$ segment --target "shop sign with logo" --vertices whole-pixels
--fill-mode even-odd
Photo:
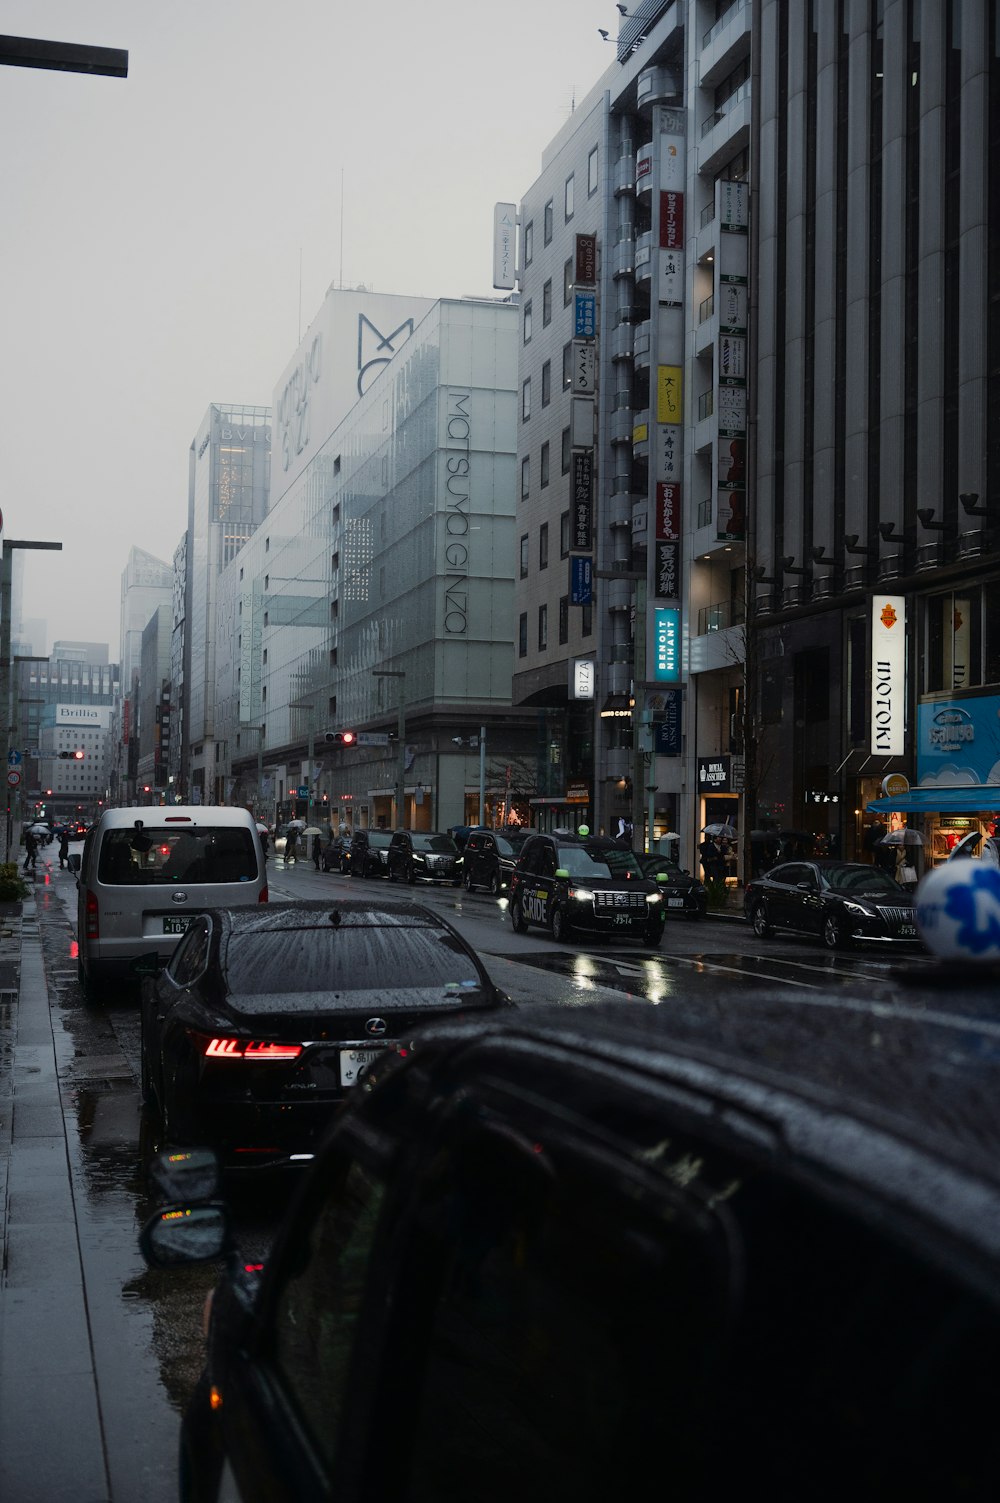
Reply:
[[[593,338],[596,334],[596,293],[575,293],[575,312],[574,333],[575,337],[584,337]]]
[[[872,603],[871,646],[871,729],[870,751],[875,755],[898,756],[905,752],[905,644],[905,597],[875,594]]]
[[[698,791],[702,794],[731,793],[731,758],[728,754],[710,757],[698,757]]]
[[[679,648],[679,610],[675,608],[657,608],[654,612],[654,678],[660,682],[678,682],[680,677]]]
[[[596,262],[597,240],[595,235],[579,234],[575,238],[575,283],[590,286],[596,284]]]
[[[805,799],[806,803],[819,805],[822,804],[838,804],[840,800],[840,794],[827,790],[816,789],[806,790]]]
[[[574,659],[571,664],[570,689],[570,697],[575,700],[593,700],[595,696],[596,664],[594,660],[588,659]]]
[[[572,391],[578,395],[593,395],[596,391],[596,344],[575,339],[572,344]]]
[[[568,803],[588,804],[590,800],[589,786],[585,784],[569,784],[566,789],[565,800]]]
[[[920,704],[917,708],[917,762],[918,780],[922,783],[945,775],[955,783],[1000,784],[1000,696],[989,695],[950,701]]]
[[[897,798],[902,796],[909,792],[910,785],[908,779],[902,774],[895,773],[887,776],[882,780],[881,790],[884,797]]]

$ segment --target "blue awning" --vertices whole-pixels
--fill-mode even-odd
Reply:
[[[1000,813],[1000,784],[970,785],[911,788],[907,793],[892,797],[882,797],[867,802],[868,811],[881,813],[954,814]]]

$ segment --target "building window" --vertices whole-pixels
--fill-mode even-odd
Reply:
[[[522,421],[527,421],[530,419],[531,407],[531,378],[529,377],[523,382],[522,391]]]
[[[545,361],[542,368],[541,377],[541,404],[543,408],[550,404],[551,396],[551,361]]]
[[[573,287],[573,266],[572,257],[564,263],[564,307],[569,305],[572,299]]]
[[[521,472],[521,497],[522,501],[528,498],[530,491],[530,457],[526,456],[522,459]]]
[[[533,222],[529,221],[524,228],[523,243],[523,265],[526,267],[531,264],[533,257]]]
[[[552,283],[550,278],[543,285],[542,293],[543,299],[543,327],[549,326],[552,318]]]
[[[528,576],[529,568],[529,534],[523,534],[520,540],[520,578],[524,579]]]
[[[581,631],[583,636],[588,637],[592,634],[593,626],[593,609],[591,605],[585,605],[581,607]]]
[[[562,381],[563,389],[569,389],[572,384],[572,342],[567,342],[563,348],[563,358]]]
[[[574,174],[571,174],[565,181],[564,194],[564,217],[567,222],[573,217],[574,211]]]
[[[523,344],[530,342],[532,334],[532,304],[530,299],[524,303],[523,312]]]
[[[562,429],[561,442],[561,473],[565,475],[569,473],[571,461],[570,427]]]
[[[540,526],[539,535],[539,569],[542,570],[546,569],[548,565],[549,543],[549,531],[548,524],[545,523]]]
[[[540,459],[540,488],[545,488],[549,485],[550,462],[550,447],[548,442],[544,442],[541,448]]]
[[[569,555],[570,527],[570,515],[569,511],[564,511],[560,517],[560,558],[565,560]]]
[[[518,654],[521,659],[527,656],[527,613],[525,612],[520,614],[519,618],[518,641]]]
[[[543,217],[543,239],[546,246],[551,242],[553,233],[553,201],[549,200],[544,206]]]
[[[569,606],[568,596],[564,595],[559,598],[558,640],[560,645],[568,644]]]
[[[597,191],[598,183],[598,162],[599,154],[598,147],[595,145],[590,152],[588,158],[588,197],[593,195]]]

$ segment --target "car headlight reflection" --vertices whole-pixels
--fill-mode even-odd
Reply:
[[[869,912],[867,908],[857,903],[848,900],[844,900],[843,905],[845,911],[849,913],[865,917],[870,917]]]
[[[569,889],[569,897],[574,900],[586,902],[592,902],[594,898],[594,891],[580,887],[573,887]]]

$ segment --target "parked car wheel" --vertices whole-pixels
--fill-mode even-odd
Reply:
[[[512,930],[519,934],[525,932],[527,925],[519,899],[514,899],[510,905],[510,917]]]
[[[488,890],[492,896],[498,896],[501,891],[501,885],[500,876],[498,870],[494,869],[490,877]]]
[[[764,903],[760,903],[755,906],[751,916],[751,923],[757,938],[767,938],[774,934],[773,927],[768,921],[766,909]]]
[[[824,944],[828,949],[835,950],[843,947],[846,941],[840,921],[835,914],[828,914],[824,922],[823,935]]]
[[[470,892],[473,890],[473,885],[471,871],[466,870],[463,879],[465,889]]]
[[[408,863],[406,869],[406,880],[411,885],[415,885],[417,878],[412,863]]]

